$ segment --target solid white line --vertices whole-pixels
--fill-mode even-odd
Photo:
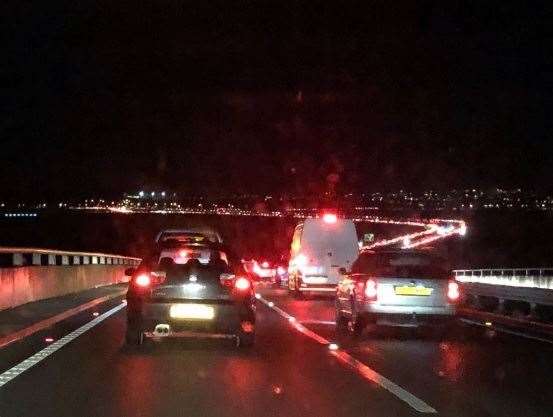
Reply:
[[[84,333],[100,323],[112,315],[124,308],[126,304],[122,303],[100,315],[91,321],[65,336],[28,358],[1,374],[0,375],[0,388],[24,372],[42,361],[52,354]]]
[[[357,372],[363,377],[375,383],[385,389],[417,411],[421,413],[438,413],[435,409],[420,399],[393,382],[375,371],[366,365],[354,358],[343,350],[335,351],[329,351],[333,355],[341,362]],[[276,312],[281,316],[289,321],[297,330],[321,344],[329,345],[330,341],[310,330],[301,324],[291,320],[292,316],[283,310],[266,300],[261,296],[258,300]]]
[[[303,324],[309,324],[328,325],[334,326],[337,324],[333,321],[317,320],[301,320],[303,321],[299,321]]]
[[[124,294],[126,290],[120,290],[115,293],[94,299],[86,303],[70,309],[56,315],[33,324],[27,327],[2,337],[0,337],[0,348],[4,348],[6,346],[29,336],[68,318],[114,298],[118,297]]]
[[[506,329],[501,327],[497,327],[493,326],[494,327],[487,326],[483,323],[476,321],[462,318],[461,321],[471,324],[479,326],[488,328],[488,329],[496,331],[529,339],[546,343],[553,344],[553,340],[543,338],[536,336],[526,334],[512,330]]]

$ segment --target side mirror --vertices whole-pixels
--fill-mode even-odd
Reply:
[[[125,272],[125,276],[131,276],[136,272],[136,268],[129,268],[125,269],[124,274]]]
[[[345,267],[340,267],[338,271],[339,273],[339,274],[343,275],[347,275],[348,273]]]

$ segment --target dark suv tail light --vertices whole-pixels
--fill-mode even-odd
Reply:
[[[234,287],[236,290],[243,291],[249,290],[251,287],[251,283],[247,278],[241,277],[237,277],[234,283]]]
[[[141,273],[134,278],[133,282],[134,282],[136,286],[144,288],[148,287],[151,285],[152,281],[150,274],[145,273]]]
[[[131,282],[134,286],[141,289],[145,289],[149,288],[153,285],[156,285],[161,283],[165,280],[165,276],[154,272],[144,272],[144,271],[134,276]]]

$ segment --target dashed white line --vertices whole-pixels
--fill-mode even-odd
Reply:
[[[0,376],[0,388],[24,372],[42,361],[52,354],[84,333],[100,323],[112,315],[124,308],[127,305],[122,303],[95,318],[91,321],[65,336],[28,358],[4,372]]]
[[[435,409],[420,399],[385,377],[381,375],[366,365],[354,358],[346,352],[338,349],[329,351],[335,357],[343,364],[358,372],[362,377],[375,383],[385,389],[417,411],[421,413],[438,413]],[[287,320],[295,328],[300,332],[321,344],[330,345],[330,341],[310,330],[296,321],[289,320],[294,317],[276,306],[271,301],[265,300],[261,295],[257,299]]]

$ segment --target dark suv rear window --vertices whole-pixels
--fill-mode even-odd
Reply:
[[[195,276],[198,282],[218,282],[222,273],[232,273],[226,262],[220,260],[216,260],[204,265],[195,260],[192,260],[183,265],[172,264],[166,265],[160,265],[158,269],[164,271],[166,275],[166,283],[177,283],[187,281],[191,275]]]
[[[357,273],[368,274],[377,276],[407,278],[412,277],[440,279],[445,279],[449,278],[449,271],[448,266],[445,260],[439,257],[430,254],[406,252],[404,253],[373,253],[361,254],[352,266],[352,273]]]

